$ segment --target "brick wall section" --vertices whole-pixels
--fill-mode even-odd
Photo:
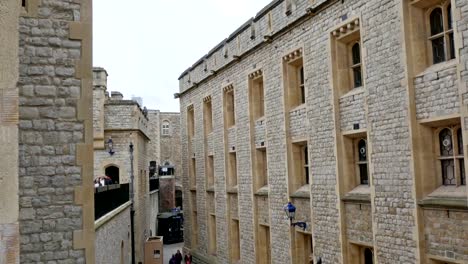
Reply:
[[[290,123],[290,136],[293,140],[298,139],[302,139],[307,137],[307,129],[309,126],[307,122],[308,122],[307,115],[307,111],[306,107],[301,107],[299,108],[294,110],[289,113],[290,115],[289,119]]]
[[[456,65],[449,65],[451,66],[436,71],[432,71],[426,74],[421,74],[414,79],[417,118],[421,119],[458,113],[459,111],[460,104],[458,84],[456,73]],[[440,65],[435,65],[432,67],[436,67]]]
[[[363,129],[367,127],[366,121],[365,110],[365,96],[363,88],[360,88],[362,92],[342,97],[341,97],[339,102],[340,106],[341,131],[350,131],[354,129],[353,124],[359,124],[359,129]]]
[[[349,203],[345,204],[346,224],[346,232],[348,239],[354,242],[359,242],[369,244],[373,244],[372,220],[371,205],[361,204],[355,204]]]
[[[124,263],[129,263],[131,255],[131,241],[129,236],[130,232],[130,208],[129,206],[96,230],[95,249],[95,263],[98,264],[121,263],[121,255],[123,258]],[[121,247],[123,242],[123,249]]]
[[[429,254],[465,261],[468,261],[468,229],[466,228],[468,225],[467,221],[468,217],[466,212],[449,211],[451,212],[436,210],[424,210],[424,216],[425,234],[427,246],[425,251]]]
[[[83,122],[77,119],[78,103],[81,81],[75,77],[75,62],[81,58],[81,41],[69,40],[69,22],[80,20],[80,2],[67,2],[52,0],[42,2],[39,8],[37,17],[21,17],[19,21],[20,39],[19,62],[20,60],[19,80],[18,84],[20,95],[19,166],[21,255],[20,263],[55,261],[63,263],[84,263],[84,251],[73,249],[73,231],[82,229],[82,207],[74,204],[74,187],[82,185],[81,168],[77,165],[76,148],[84,139],[83,133],[84,129]]]

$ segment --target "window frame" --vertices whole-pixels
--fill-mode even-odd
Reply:
[[[359,185],[370,186],[369,167],[368,147],[368,143],[367,138],[361,137],[354,139],[353,145],[354,149],[353,148],[354,159],[356,174],[356,180],[358,184],[356,185]],[[365,156],[366,160],[360,160],[360,155],[359,157],[360,152],[359,143],[364,140],[366,153]],[[367,183],[363,183],[362,178],[361,171],[360,167],[362,166],[360,165],[366,165]]]
[[[428,65],[435,65],[441,63],[447,62],[456,58],[455,47],[454,33],[453,22],[453,11],[451,1],[440,1],[439,3],[432,5],[426,9],[425,16],[424,16],[426,27],[426,36],[427,42],[426,46],[427,51]],[[442,14],[442,31],[433,35],[432,34],[431,16],[432,12],[440,7]],[[433,45],[433,41],[440,38],[443,38],[444,52],[444,59],[440,61],[434,62]],[[448,13],[449,8],[450,6],[450,18]],[[448,20],[451,18],[451,21]]]
[[[170,122],[168,120],[164,120],[162,123],[161,127],[162,131],[163,132],[161,132],[163,136],[169,136],[170,134]],[[168,127],[165,127],[166,126]]]
[[[438,186],[462,186],[466,185],[466,170],[464,162],[463,137],[463,131],[459,123],[455,125],[438,127],[434,132],[435,159],[437,171],[436,173]],[[440,134],[447,129],[450,131],[451,135],[452,155],[442,155],[441,151],[441,147]],[[442,162],[447,160],[453,160],[454,184],[445,184],[444,175],[442,166]],[[465,173],[463,178],[461,167],[463,167]],[[462,143],[460,148],[459,143]]]
[[[362,64],[362,52],[360,40],[360,35],[359,38],[350,42],[348,45],[348,56],[349,62],[348,62],[350,74],[349,80],[350,90],[354,89],[359,88],[363,86]],[[359,57],[359,61],[356,63],[354,63],[354,52],[353,50],[355,45],[358,45]],[[358,86],[355,76],[355,70],[359,68],[360,81],[359,79],[360,84]]]

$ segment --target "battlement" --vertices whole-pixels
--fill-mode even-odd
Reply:
[[[309,16],[313,16],[326,7],[338,1],[339,0],[274,0],[236,30],[212,49],[205,55],[182,73],[179,78],[180,85],[180,94],[184,93],[209,78],[213,76],[231,64],[240,60],[254,50],[271,42],[276,37],[285,33],[292,26],[305,19]]]

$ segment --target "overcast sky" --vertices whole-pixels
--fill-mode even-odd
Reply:
[[[143,97],[143,105],[150,109],[158,109],[162,111],[180,112],[178,101],[172,95],[178,91],[178,77],[184,71],[240,26],[268,4],[272,0],[116,0],[93,0],[94,11],[93,22],[93,64],[106,69],[108,73],[108,91],[121,91],[125,98],[129,99],[133,96]]]

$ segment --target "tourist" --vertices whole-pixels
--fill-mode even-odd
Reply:
[[[181,263],[183,258],[181,253],[180,250],[177,250],[177,253],[175,255],[175,260],[177,264],[180,264]]]

